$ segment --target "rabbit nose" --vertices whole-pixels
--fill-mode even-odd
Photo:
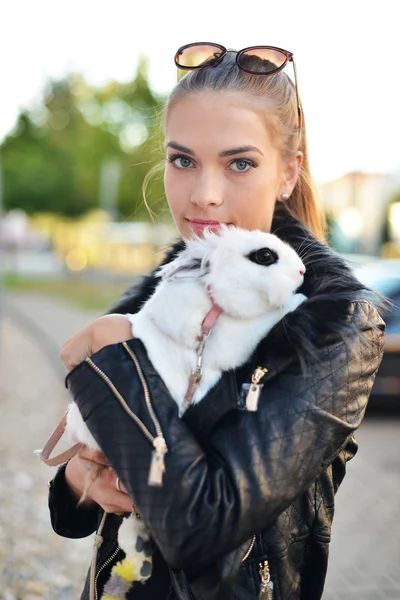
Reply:
[[[300,270],[299,272],[301,276],[304,276],[305,272],[305,270]]]

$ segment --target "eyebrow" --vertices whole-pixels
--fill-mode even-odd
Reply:
[[[172,141],[167,143],[166,148],[168,148],[169,147],[174,149],[185,153],[194,156],[195,154],[196,153],[192,150],[188,148],[177,143],[177,142]]]
[[[219,153],[219,156],[223,157],[227,157],[232,156],[238,154],[246,153],[251,151],[256,152],[264,156],[261,150],[254,146],[250,145],[244,145],[246,146],[242,146],[228,150]]]
[[[249,152],[253,151],[258,153],[263,156],[264,156],[261,150],[254,146],[250,145],[247,145],[223,151],[219,153],[219,157],[227,157],[235,155]],[[181,145],[176,142],[172,141],[167,143],[167,148],[169,147],[179,151],[183,152],[192,156],[195,156],[195,152],[189,148]]]

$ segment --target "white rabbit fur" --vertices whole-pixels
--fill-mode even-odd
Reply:
[[[176,259],[159,269],[158,274],[161,279],[154,293],[137,314],[127,315],[132,325],[132,333],[144,343],[150,359],[162,378],[178,406],[181,415],[191,372],[196,367],[198,339],[203,319],[213,305],[207,287],[211,290],[214,301],[224,310],[214,325],[205,347],[203,358],[203,376],[192,400],[193,404],[199,402],[218,381],[223,371],[237,367],[245,362],[260,341],[285,314],[296,309],[307,297],[294,291],[302,285],[305,268],[300,258],[292,248],[274,235],[258,231],[248,231],[225,226],[218,234],[206,233],[203,239],[197,238],[187,242],[187,246]],[[150,558],[136,551],[136,541],[139,535],[145,540],[150,540],[150,534],[145,524],[132,515],[121,523],[118,535],[119,544],[131,561],[139,565]],[[67,417],[67,430],[72,437],[94,449],[100,449],[84,422],[76,404],[71,402]],[[276,253],[278,260],[269,266],[257,265],[248,258],[251,253],[267,248]],[[143,583],[148,575],[140,578]]]
[[[211,290],[214,301],[224,310],[216,322],[206,343],[203,358],[203,376],[192,400],[192,404],[198,403],[217,382],[223,371],[240,366],[247,360],[259,342],[284,315],[296,309],[306,298],[303,294],[295,293],[302,283],[305,267],[294,249],[274,235],[260,231],[249,231],[232,227],[224,227],[217,233],[206,232],[203,238],[191,239],[176,259],[159,269],[158,274],[161,280],[154,293],[146,302],[138,313],[127,316],[132,324],[132,333],[144,343],[150,359],[159,373],[178,406],[181,415],[191,372],[195,368],[197,357],[196,352],[202,321],[213,305],[206,287]],[[71,403],[67,419],[67,431],[80,441],[93,448],[100,449],[82,419],[75,403]],[[249,259],[250,254],[266,248],[275,252],[278,258],[276,262],[268,266],[257,264]]]

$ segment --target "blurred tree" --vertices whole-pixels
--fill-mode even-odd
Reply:
[[[4,140],[0,147],[3,161],[4,185],[4,202],[6,210],[20,208],[29,213],[48,211],[68,216],[77,216],[99,206],[100,183],[105,164],[117,164],[120,176],[118,184],[118,212],[122,218],[148,219],[149,215],[143,203],[141,187],[146,174],[162,157],[160,150],[162,135],[158,123],[163,101],[150,90],[147,79],[147,62],[141,58],[134,81],[124,84],[113,82],[100,89],[92,89],[80,75],[71,75],[64,80],[49,82],[44,92],[41,105],[21,112],[14,129]],[[164,196],[162,180],[158,179],[152,186],[149,201],[154,207]]]

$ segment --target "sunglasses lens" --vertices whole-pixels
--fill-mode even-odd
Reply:
[[[287,57],[285,53],[275,49],[258,47],[247,50],[244,52],[240,53],[238,60],[240,67],[249,72],[254,73],[270,73],[282,67],[287,61]]]
[[[177,67],[188,68],[194,68],[204,66],[211,66],[219,60],[224,51],[223,47],[216,45],[199,44],[182,48],[177,54],[175,60]]]

